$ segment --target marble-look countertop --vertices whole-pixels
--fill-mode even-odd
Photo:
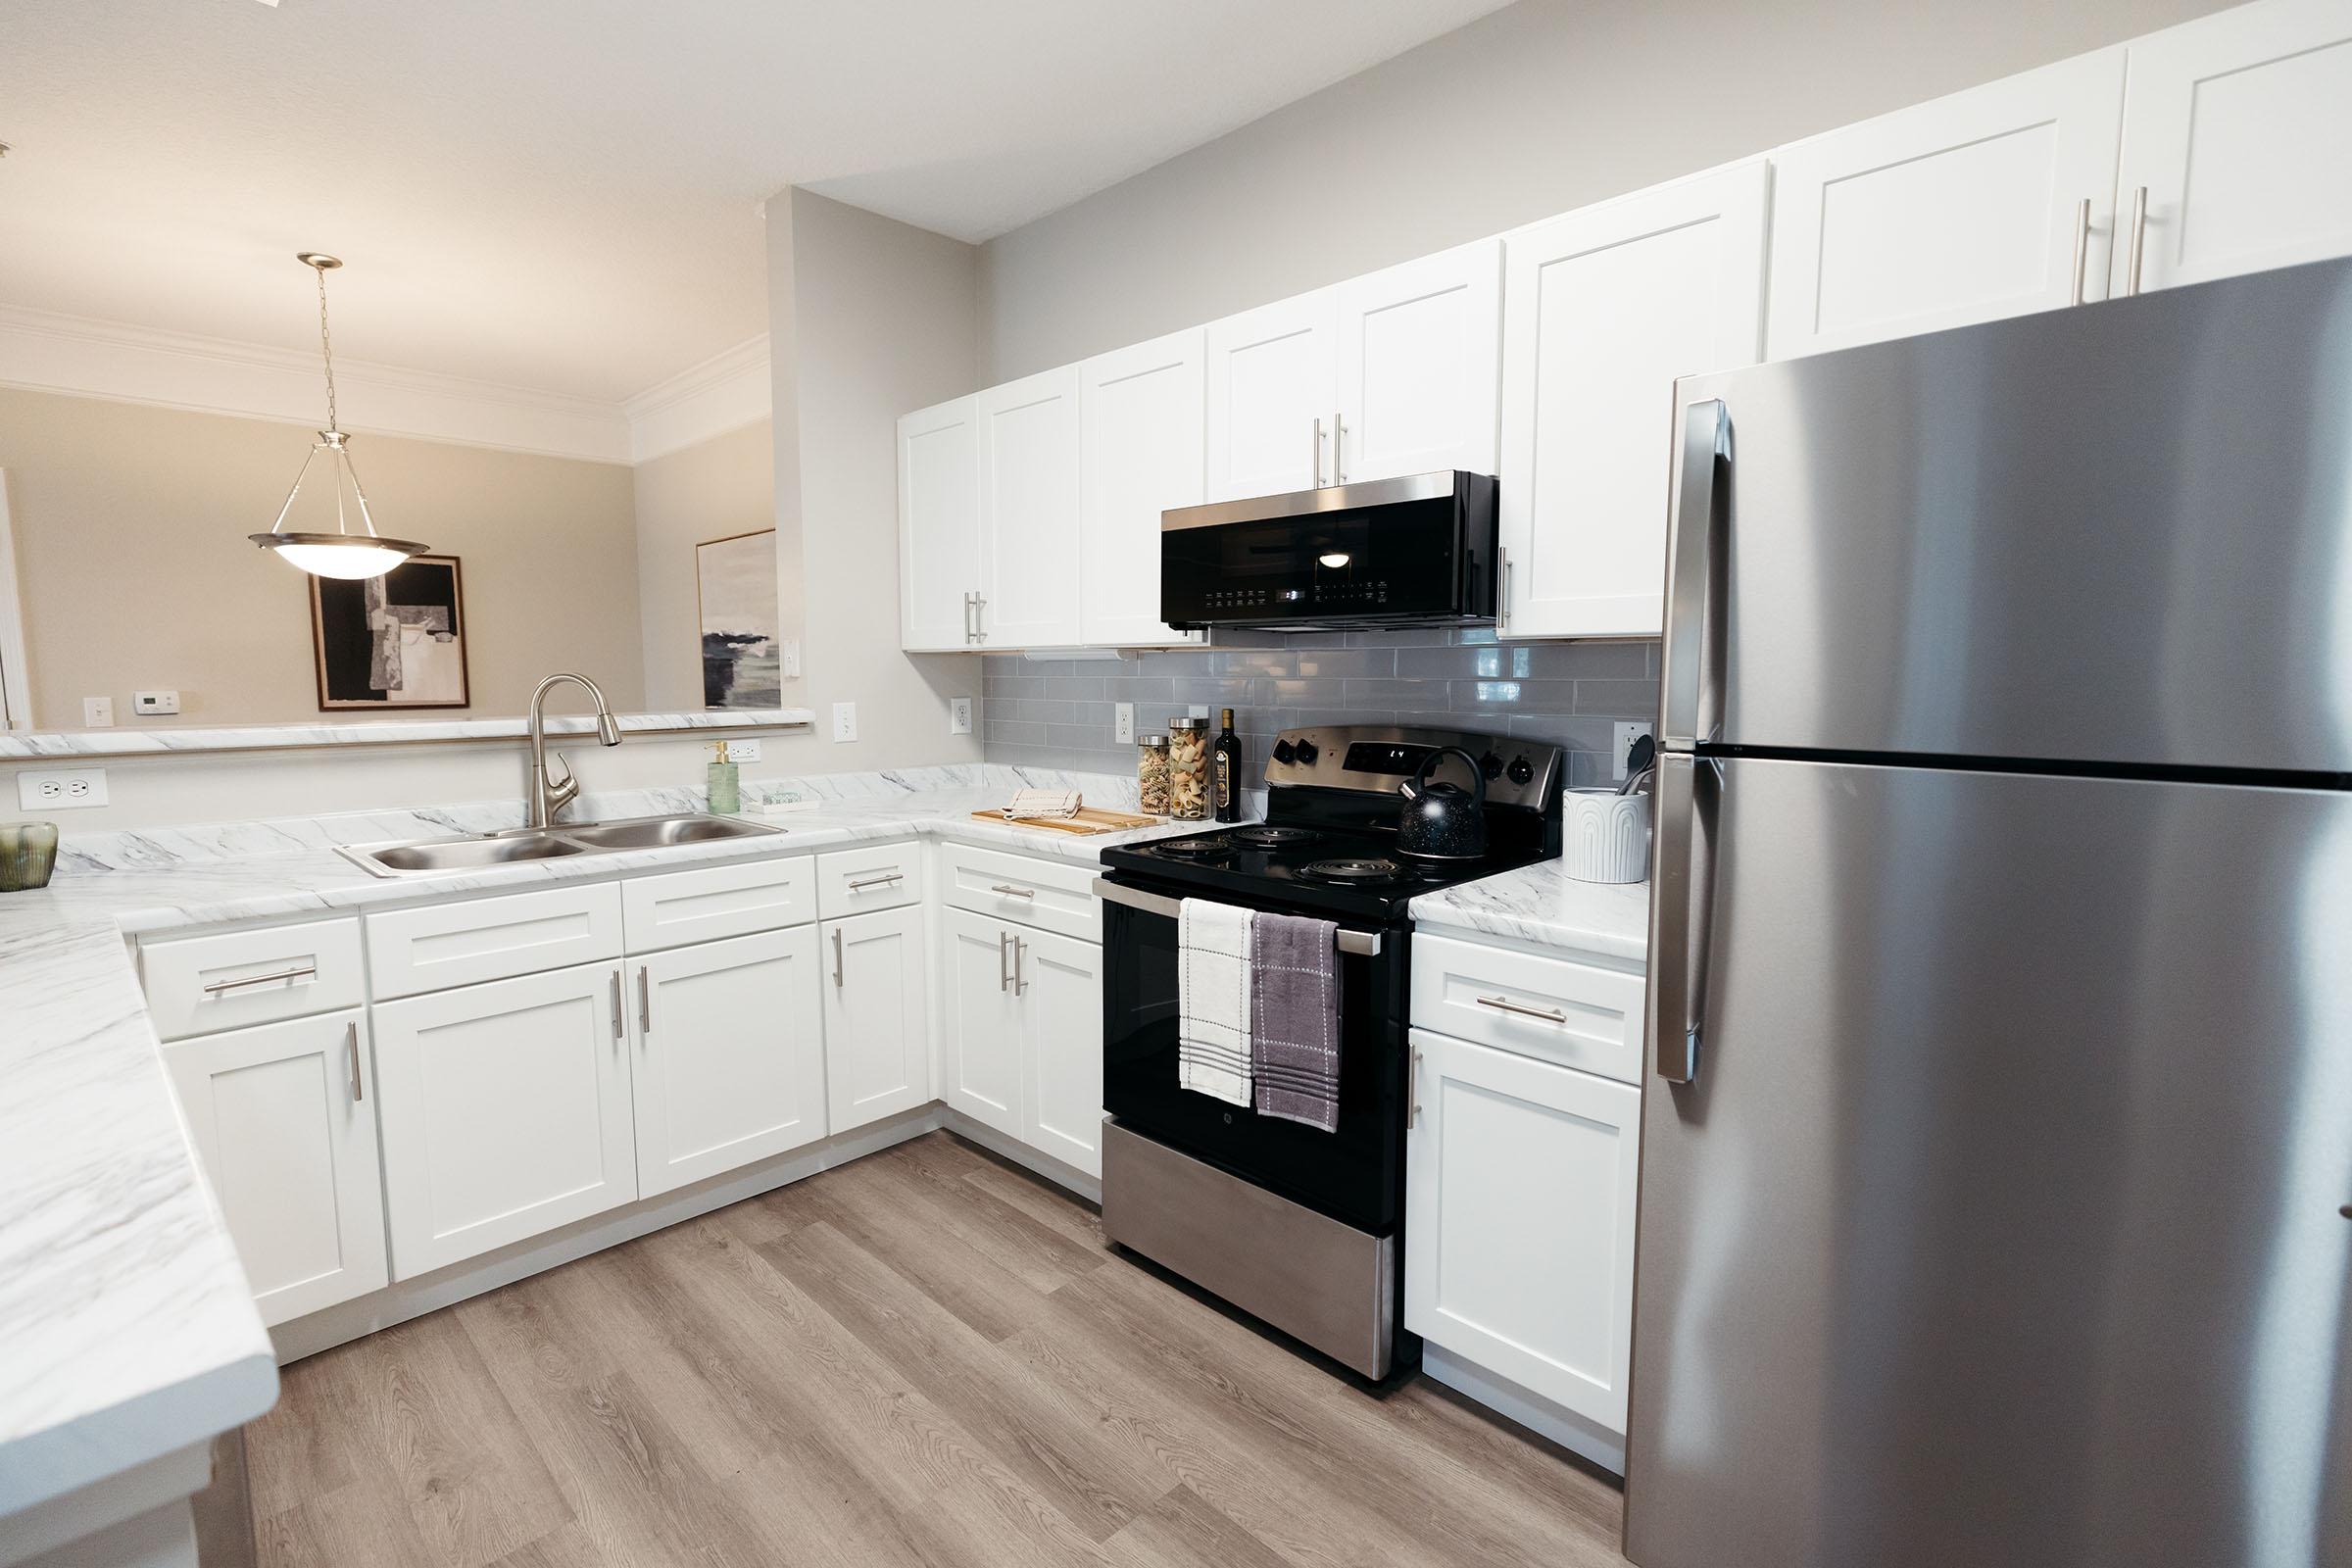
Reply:
[[[1106,845],[1200,829],[1189,822],[1092,837],[971,818],[971,810],[1002,805],[1013,784],[1074,781],[979,766],[764,784],[759,794],[814,801],[810,809],[752,817],[779,835],[393,879],[368,874],[331,846],[513,825],[520,803],[70,839],[48,889],[0,896],[0,1518],[221,1432],[263,1413],[276,1398],[275,1359],[222,1220],[202,1179],[169,1086],[126,937],[606,878],[708,862],[814,853],[838,845],[928,835],[1091,865]],[[686,791],[592,798],[580,820],[700,808],[699,795]]]
[[[528,737],[527,716],[411,718],[212,727],[128,727],[79,731],[0,733],[0,762],[87,758],[148,758],[181,754],[518,739]],[[813,712],[801,709],[717,710],[621,714],[616,721],[623,735],[659,735],[712,730],[805,729],[813,726]],[[545,733],[552,737],[586,735],[595,729],[593,714],[546,714]]]
[[[1639,962],[1646,961],[1649,884],[1599,885],[1570,878],[1556,858],[1421,896],[1411,901],[1410,911],[1417,928],[1448,935],[1488,936]]]

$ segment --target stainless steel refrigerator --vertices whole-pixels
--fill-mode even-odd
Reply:
[[[2292,1568],[2352,1560],[2352,264],[2328,263],[1685,381],[1669,571],[1628,1467],[1627,1554],[1643,1568]]]

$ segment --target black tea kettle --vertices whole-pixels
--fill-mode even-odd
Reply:
[[[1486,781],[1477,760],[1460,747],[1445,747],[1432,751],[1409,780],[1398,787],[1406,802],[1399,823],[1398,852],[1418,858],[1470,860],[1484,858],[1487,849]],[[1460,758],[1468,766],[1473,788],[1470,793],[1451,783],[1428,781],[1436,764],[1446,756]]]

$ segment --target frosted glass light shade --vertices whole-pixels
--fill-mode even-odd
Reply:
[[[352,580],[381,576],[427,548],[420,544],[367,535],[290,533],[282,534],[256,534],[248,537],[259,546],[275,551],[287,564],[314,575]]]

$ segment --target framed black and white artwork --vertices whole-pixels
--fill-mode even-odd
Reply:
[[[781,706],[780,629],[775,530],[771,529],[701,543],[696,546],[704,703],[710,709],[772,709]]]
[[[315,654],[320,710],[464,708],[469,703],[460,558],[420,554],[380,577],[359,580],[314,577],[311,582]]]

